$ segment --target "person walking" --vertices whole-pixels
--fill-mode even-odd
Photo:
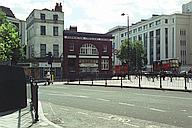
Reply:
[[[46,75],[46,79],[49,86],[51,82],[51,75],[49,71],[48,71]]]
[[[189,77],[192,81],[192,68],[190,68],[188,72],[188,79]]]

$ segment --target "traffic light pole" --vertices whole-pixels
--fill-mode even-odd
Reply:
[[[51,65],[50,72],[51,78],[50,76],[51,79],[52,84],[53,82],[53,67],[52,66],[53,61],[53,57],[51,52],[50,52],[46,55],[48,55],[48,64],[50,64]]]

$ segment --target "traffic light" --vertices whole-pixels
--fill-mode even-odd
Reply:
[[[48,64],[52,64],[53,60],[52,52],[50,52],[46,55],[48,55],[47,62],[48,60]]]

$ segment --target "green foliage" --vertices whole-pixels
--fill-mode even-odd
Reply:
[[[131,41],[129,44],[127,40],[125,40],[122,44],[120,48],[120,51],[118,55],[116,56],[119,58],[123,65],[124,64],[129,64],[130,70],[141,70],[141,68],[147,64],[146,52],[145,54],[143,44],[141,41],[136,41],[131,43]],[[129,52],[128,50],[129,48]]]
[[[13,64],[14,63],[18,63],[16,62],[21,58],[22,54],[22,50],[21,52],[22,47],[20,45],[20,41],[18,32],[16,28],[12,23],[8,22],[5,15],[1,12],[0,13],[0,61],[7,61],[11,60]]]

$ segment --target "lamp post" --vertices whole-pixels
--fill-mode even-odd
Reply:
[[[127,60],[128,58],[128,65],[127,63],[128,67],[128,79],[130,80],[129,74],[130,68],[130,56],[129,58],[130,54],[130,51],[129,53],[130,48],[129,39],[129,15],[125,13],[122,13],[121,16],[127,16],[127,34],[128,48],[128,55]]]

